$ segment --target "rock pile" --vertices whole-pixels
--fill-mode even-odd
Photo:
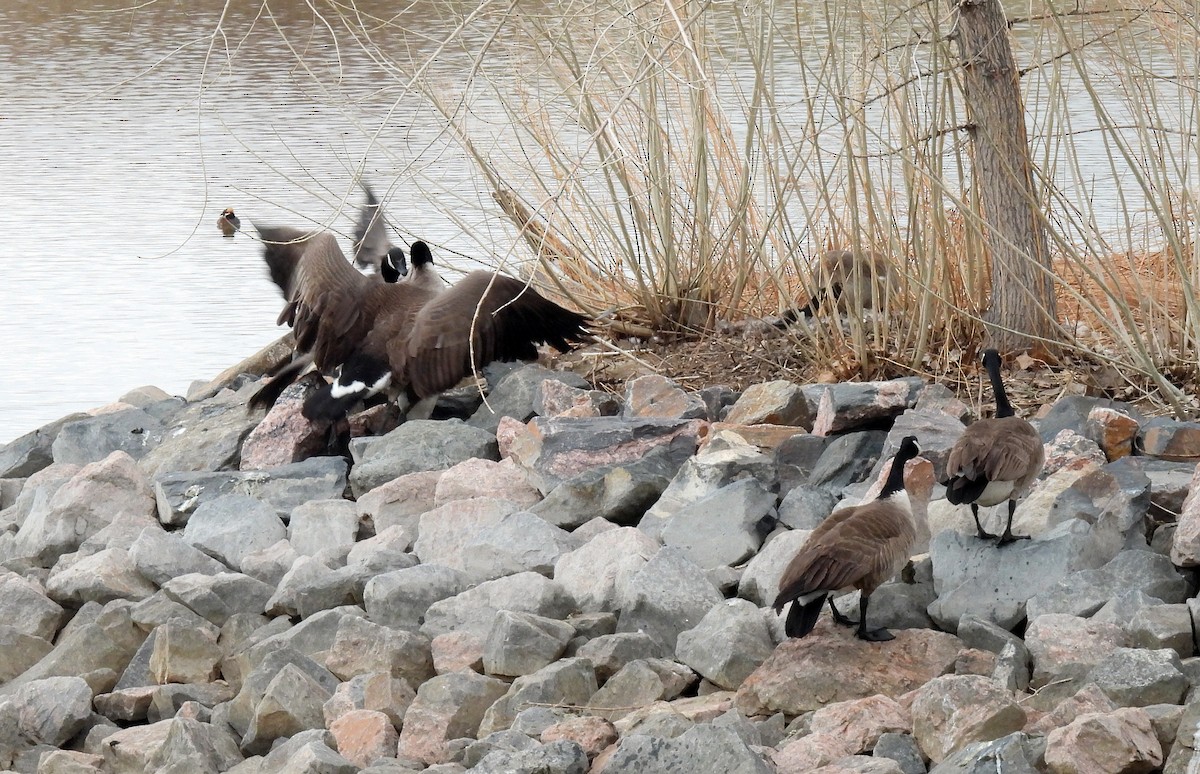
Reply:
[[[1064,397],[1035,420],[1047,448],[1047,471],[1018,509],[1013,529],[1035,537],[1002,548],[977,539],[969,512],[935,496],[910,565],[871,597],[872,624],[894,630],[894,642],[867,644],[823,616],[812,635],[788,642],[770,605],[785,564],[824,517],[864,497],[902,436],[917,435],[925,455],[939,467],[970,413],[943,388],[913,379],[845,385],[759,384],[739,395],[718,386],[690,393],[660,376],[634,378],[621,397],[595,391],[576,376],[527,365],[489,372],[489,399],[454,391],[399,426],[381,407],[357,419],[352,457],[312,456],[325,441],[297,412],[309,381],[292,386],[265,420],[244,407],[257,384],[247,378],[187,401],[144,387],[101,411],[64,418],[0,449],[0,768],[23,772],[216,772],[529,773],[856,772],[1188,772],[1200,765],[1200,704],[1194,568],[1200,564],[1200,425],[1146,418],[1130,406],[1099,399]]]

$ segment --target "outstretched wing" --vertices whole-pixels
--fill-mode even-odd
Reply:
[[[308,246],[309,239],[313,236],[313,232],[302,229],[286,227],[260,226],[254,225],[263,243],[263,257],[272,280],[280,289],[285,299],[290,300],[294,278],[301,258]],[[284,323],[282,318],[278,324]]]
[[[363,301],[372,282],[349,263],[340,249],[333,234],[327,232],[310,237],[295,273],[289,302],[292,309],[291,319],[298,351],[312,351],[314,362],[320,370],[327,371],[343,362],[354,349],[370,324]]]
[[[588,338],[587,318],[543,297],[523,282],[504,275],[479,271],[472,273],[425,304],[414,320],[404,354],[411,387],[418,397],[426,397],[448,388],[488,363],[497,360],[536,360],[538,344],[548,344],[563,352]]]
[[[363,268],[371,266],[379,270],[381,262],[391,246],[386,230],[382,206],[369,186],[364,182],[362,186],[366,197],[365,202],[360,210],[358,223],[356,227],[353,248],[353,257],[356,264]]]

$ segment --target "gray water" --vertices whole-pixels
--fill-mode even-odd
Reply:
[[[421,100],[396,92],[396,82],[339,31],[339,47],[303,3],[228,3],[160,0],[131,11],[122,2],[44,3],[10,0],[0,5],[0,345],[4,368],[0,383],[0,444],[70,412],[110,403],[126,391],[149,383],[182,395],[194,380],[206,380],[277,337],[278,292],[265,276],[256,242],[246,234],[223,239],[214,223],[223,208],[233,206],[243,221],[332,228],[348,249],[362,177],[384,198],[398,241],[429,240],[444,266],[497,265],[508,253],[489,254],[488,244],[512,246],[514,238],[490,200],[487,187]],[[419,59],[429,55],[451,27],[440,12],[473,3],[417,2],[406,5],[364,0],[356,8],[399,23],[375,30],[372,44]],[[441,52],[430,74],[453,89],[469,66],[472,40]],[[497,121],[484,103],[474,121]]]

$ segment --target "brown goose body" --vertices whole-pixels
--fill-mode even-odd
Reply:
[[[517,279],[484,271],[472,272],[447,290],[431,289],[409,282],[383,283],[356,270],[343,256],[332,233],[311,236],[286,278],[288,301],[278,321],[292,326],[298,351],[309,352],[317,368],[326,373],[339,372],[334,384],[310,397],[304,413],[311,418],[337,418],[358,400],[387,388],[421,399],[445,390],[493,360],[531,360],[537,358],[537,344],[546,343],[563,352],[587,337],[586,318],[547,299]],[[428,249],[421,243],[414,243],[414,250]]]
[[[919,452],[915,438],[910,436],[902,441],[880,497],[869,502],[834,512],[815,529],[783,573],[774,606],[778,613],[788,602],[793,603],[784,627],[789,637],[802,637],[813,629],[821,608],[830,594],[842,590],[857,589],[861,592],[858,637],[869,640],[884,640],[893,638],[885,629],[869,630],[866,625],[867,606],[871,593],[900,570],[908,559],[917,536],[909,494],[904,487],[904,468]],[[931,475],[928,480],[914,495],[927,498]],[[838,622],[847,623],[829,599],[830,605]]]
[[[978,536],[984,540],[997,537],[982,529],[977,508],[1008,501],[1008,517],[1005,532],[1000,536],[999,544],[1003,545],[1028,536],[1013,535],[1011,527],[1016,501],[1031,485],[1043,469],[1045,460],[1044,449],[1040,436],[1029,422],[1014,415],[1006,395],[1000,373],[1000,357],[994,349],[984,352],[984,361],[997,401],[997,414],[995,418],[979,420],[968,426],[952,448],[947,459],[947,500],[953,504],[969,503],[976,523]]]
[[[818,261],[815,280],[818,285],[806,305],[797,309],[790,309],[782,315],[784,324],[793,322],[801,316],[811,317],[829,297],[843,310],[856,310],[871,309],[897,288],[897,279],[891,260],[883,253],[872,250],[856,251],[848,249],[835,249],[824,253]]]
[[[220,215],[217,222],[218,228],[224,237],[233,237],[240,228],[241,224],[239,219],[234,212],[233,208],[225,208]]]

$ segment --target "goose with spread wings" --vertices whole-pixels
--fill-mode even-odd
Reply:
[[[358,272],[343,255],[332,233],[310,237],[289,275],[275,278],[285,290],[287,303],[278,320],[293,327],[297,350],[310,353],[316,367],[324,373],[338,373],[334,381],[308,397],[302,412],[310,419],[335,419],[345,415],[358,401],[387,390],[404,394],[411,400],[429,397],[451,387],[494,360],[536,360],[538,344],[547,344],[562,352],[590,338],[586,317],[545,298],[522,281],[497,273],[477,270],[443,291],[408,282],[384,283]],[[424,243],[416,242],[411,249],[415,254],[429,251]]]

